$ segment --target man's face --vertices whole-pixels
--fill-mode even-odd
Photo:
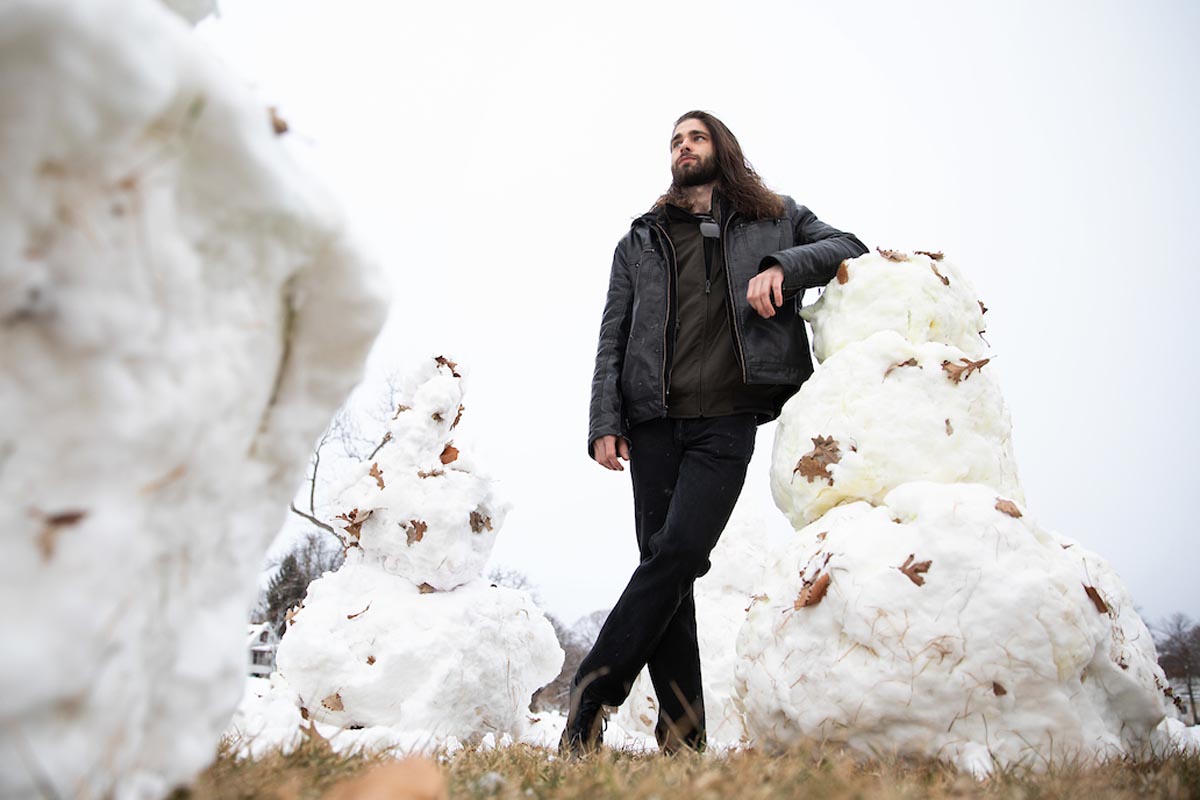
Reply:
[[[700,119],[688,118],[676,125],[671,141],[671,171],[676,186],[683,187],[701,185],[715,181],[718,176],[718,170],[715,152],[708,127]]]

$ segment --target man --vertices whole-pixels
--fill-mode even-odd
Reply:
[[[776,418],[785,402],[813,372],[804,322],[798,313],[803,290],[828,284],[842,261],[867,251],[859,240],[820,221],[806,208],[768,190],[745,159],[737,139],[719,119],[705,112],[691,111],[678,119],[670,141],[672,185],[648,213],[635,220],[617,247],[603,316],[591,395],[589,453],[603,468],[620,471],[630,462],[640,562],[574,678],[570,713],[560,747],[575,754],[599,747],[606,706],[622,704],[641,669],[647,664],[660,706],[655,735],[664,753],[705,747],[705,721],[692,587],[709,568],[708,557],[735,506],[753,450],[756,425]]]

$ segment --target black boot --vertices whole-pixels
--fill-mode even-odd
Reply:
[[[579,756],[600,751],[603,743],[603,734],[607,720],[607,712],[602,703],[584,697],[582,692],[572,692],[570,711],[565,728],[559,743],[560,754],[564,756]]]

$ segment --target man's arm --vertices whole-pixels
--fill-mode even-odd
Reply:
[[[628,450],[623,438],[624,434],[620,380],[625,348],[629,334],[633,294],[632,277],[625,252],[627,239],[623,239],[615,250],[608,292],[602,318],[591,392],[588,444],[588,455],[610,469],[621,469],[616,457],[618,453],[627,458]]]
[[[774,308],[782,305],[785,293],[791,295],[803,289],[824,286],[834,278],[838,267],[845,259],[857,257],[867,252],[865,245],[852,234],[841,231],[821,221],[805,206],[798,206],[789,198],[785,198],[788,214],[793,226],[795,246],[764,257],[759,267],[759,274],[749,282],[747,294],[748,303],[763,317],[774,317]]]

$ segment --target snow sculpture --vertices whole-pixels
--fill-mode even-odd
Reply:
[[[339,500],[348,510],[340,516],[349,542],[346,564],[312,583],[302,606],[291,618],[277,653],[277,668],[313,720],[346,728],[385,726],[424,732],[434,739],[478,737],[490,733],[520,736],[525,730],[532,693],[555,678],[565,658],[551,624],[525,592],[495,586],[480,577],[506,510],[493,496],[490,481],[474,472],[467,456],[459,452],[450,439],[463,413],[461,380],[455,363],[439,356],[407,383],[401,404],[375,457]]]
[[[980,323],[970,286],[941,256],[884,252],[845,263],[821,300],[807,309],[826,357],[816,374],[783,409],[773,454],[772,485],[777,503],[800,533],[770,569],[738,638],[737,690],[752,741],[779,747],[807,738],[841,742],[864,754],[924,755],[945,758],[980,775],[996,764],[1040,766],[1139,751],[1162,741],[1155,730],[1169,710],[1165,683],[1150,636],[1116,574],[1104,561],[1072,541],[1040,529],[1025,515],[1011,450],[1008,416],[982,355],[964,333]],[[903,316],[891,297],[913,305]]]
[[[701,658],[707,737],[709,744],[720,746],[737,744],[744,736],[742,717],[734,692],[735,642],[753,595],[761,586],[768,559],[769,547],[762,522],[756,515],[743,513],[739,506],[710,556],[711,570],[696,581],[694,591],[696,608],[698,641]],[[658,716],[658,701],[648,670],[644,669],[635,681],[628,699],[619,709],[613,721],[618,729],[631,733],[653,735]]]
[[[0,5],[0,359],[5,375],[0,384],[0,610],[5,654],[0,660],[0,795],[160,797],[208,764],[245,684],[245,619],[256,598],[258,570],[316,437],[355,380],[384,313],[374,273],[349,242],[337,208],[293,165],[264,108],[196,41],[191,30],[158,2],[17,0]]]

